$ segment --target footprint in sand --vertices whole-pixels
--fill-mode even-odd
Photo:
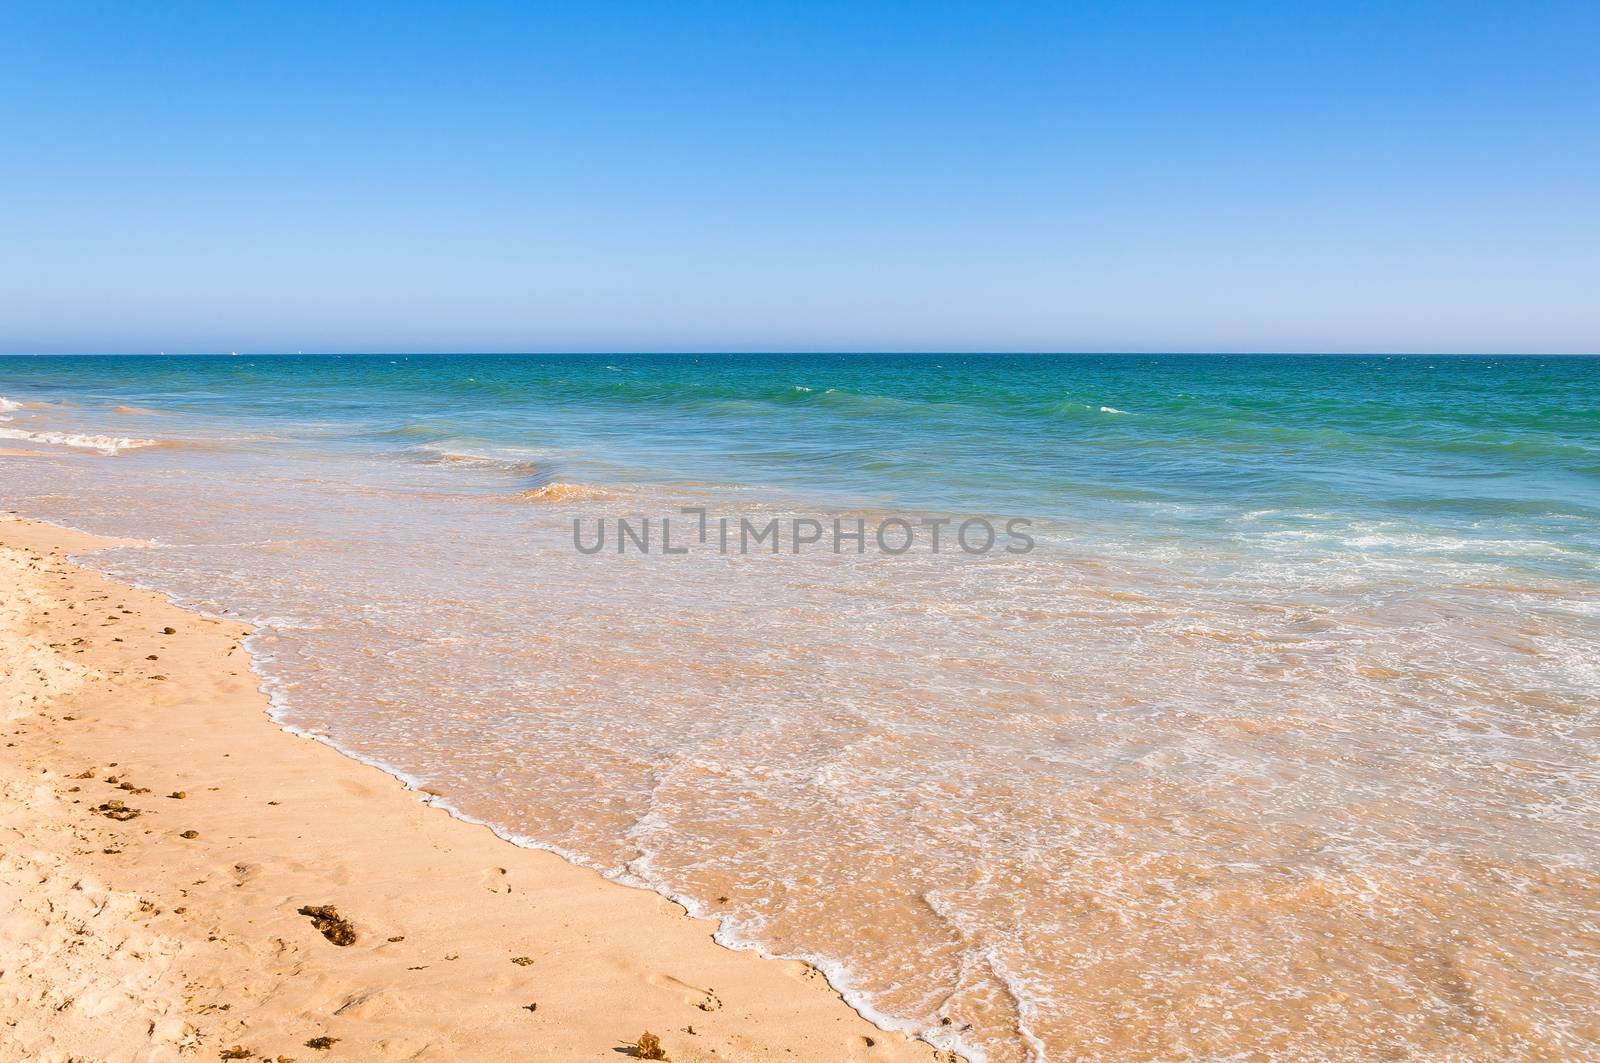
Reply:
[[[723,1004],[711,988],[703,989],[670,975],[657,973],[650,976],[647,980],[652,985],[668,987],[686,991],[685,1002],[703,1011],[710,1012],[720,1010]]]
[[[804,961],[784,961],[782,969],[789,977],[827,991],[829,987],[821,972],[813,965]]]
[[[379,1056],[386,1059],[409,1060],[420,1057],[433,1046],[430,1042],[406,1038],[388,1038],[379,1041],[374,1045]]]

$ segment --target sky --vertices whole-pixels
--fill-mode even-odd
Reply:
[[[1348,2],[764,3],[91,3],[0,0],[0,353],[360,351],[1600,351],[1600,3]]]

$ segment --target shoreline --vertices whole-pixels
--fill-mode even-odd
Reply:
[[[874,1025],[854,1011],[814,966],[717,944],[714,923],[655,893],[612,882],[547,850],[520,846],[449,812],[393,775],[280,725],[249,661],[247,625],[188,612],[158,593],[113,581],[66,559],[115,542],[34,520],[0,515],[0,714],[8,731],[0,772],[0,893],[10,914],[0,926],[0,1019],[7,1028],[0,1059],[210,1059],[235,1048],[256,1059],[627,1059],[644,1030],[656,1034],[670,1060],[921,1061],[951,1063],[961,1057]],[[336,907],[322,934],[300,908]]]

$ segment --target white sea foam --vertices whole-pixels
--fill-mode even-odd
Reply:
[[[0,428],[0,438],[93,450],[109,456],[126,450],[157,445],[158,440],[50,431],[37,432],[20,429]]]

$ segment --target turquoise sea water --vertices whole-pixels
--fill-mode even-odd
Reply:
[[[868,1013],[989,1060],[1097,1058],[1571,1056],[1600,1051],[1600,938],[1600,606],[1600,358],[1499,357],[366,355],[362,356],[0,358],[0,450],[4,508],[153,543],[95,557],[105,570],[260,625],[252,647],[280,719],[441,793],[451,809],[722,918],[724,939],[815,960]],[[682,505],[765,519],[852,513],[1029,518],[1039,548],[1028,554],[578,555],[570,522],[679,513]]]
[[[1467,533],[1486,522],[1590,546],[1600,508],[1600,359],[1490,357],[908,356],[363,356],[23,358],[0,363],[5,395],[63,398],[86,409],[138,403],[212,432],[248,431],[371,454],[430,446],[498,447],[546,455],[542,475],[584,480],[727,482],[926,507],[1027,512],[1041,517],[1124,520],[1161,505],[1184,509],[1202,521],[1265,509],[1327,508],[1337,518],[1393,520]]]

